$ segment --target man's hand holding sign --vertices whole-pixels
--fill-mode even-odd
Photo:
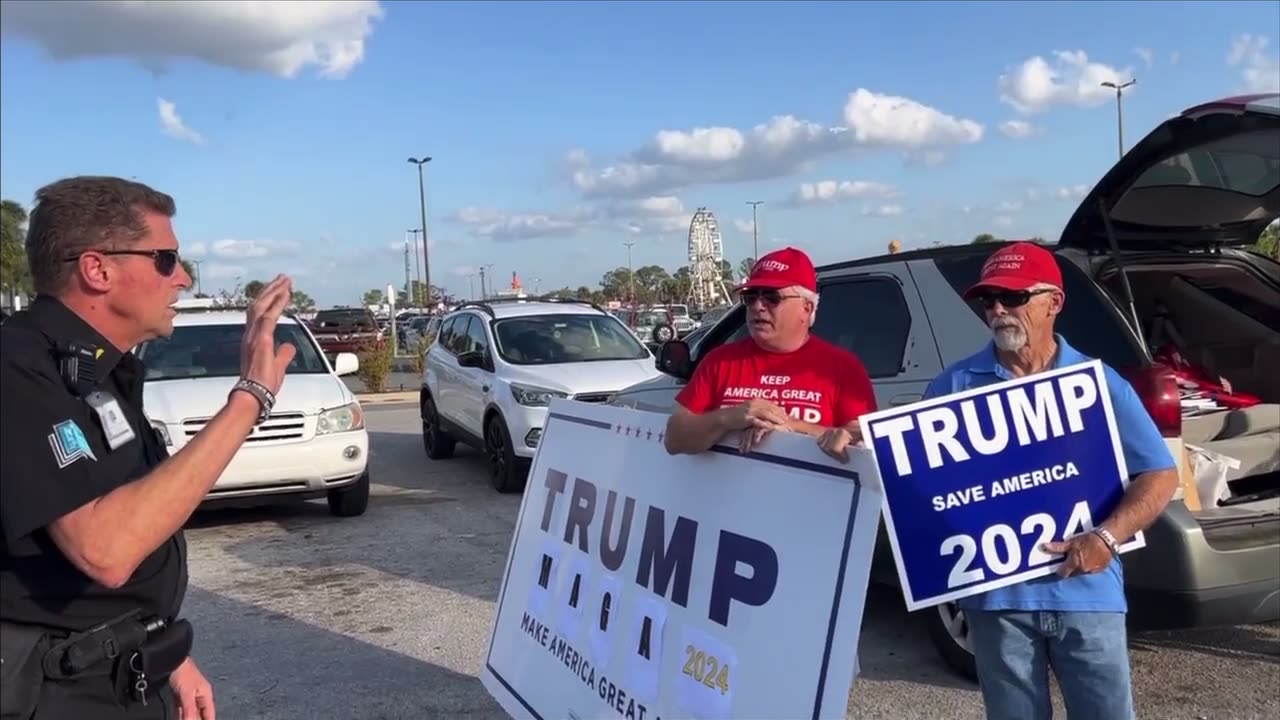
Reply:
[[[920,404],[864,415],[862,423],[885,485],[884,517],[909,610],[956,601],[964,611],[989,718],[1049,718],[1049,657],[1074,717],[1133,718],[1129,678],[1121,553],[1144,547],[1143,530],[1154,521],[1177,489],[1172,457],[1134,390],[1116,371],[1076,351],[1053,328],[1065,300],[1061,271],[1053,254],[1032,243],[1016,243],[995,251],[966,297],[981,301],[993,341],[974,355],[952,365],[932,383]]]

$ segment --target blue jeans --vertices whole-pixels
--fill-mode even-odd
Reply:
[[[1125,614],[1108,612],[982,611],[965,609],[965,613],[988,720],[1047,720],[1053,716],[1048,675],[1052,667],[1062,692],[1068,717],[1092,720],[1133,720],[1135,716],[1132,698]]]

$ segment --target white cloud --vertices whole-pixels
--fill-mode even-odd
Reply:
[[[1056,105],[1081,106],[1096,106],[1115,96],[1112,89],[1101,87],[1102,82],[1127,82],[1132,76],[1132,67],[1119,69],[1098,62],[1090,62],[1084,50],[1053,52],[1053,63],[1040,56],[1032,57],[999,77],[998,84],[1001,100],[1026,115],[1042,112]]]
[[[1170,52],[1169,57],[1169,64],[1173,65],[1177,65],[1180,61],[1181,55],[1180,51],[1175,50]]]
[[[1144,63],[1147,68],[1152,68],[1154,61],[1154,53],[1150,48],[1142,47],[1135,47],[1134,52]]]
[[[657,195],[640,198],[628,199],[613,199],[590,206],[580,206],[568,211],[556,212],[510,212],[474,206],[463,207],[450,216],[448,220],[467,226],[473,236],[500,241],[509,241],[553,237],[567,237],[577,235],[589,229],[610,229],[636,235],[657,235],[686,231],[693,212],[687,210],[678,197],[670,195]]]
[[[859,143],[913,149],[944,145],[976,143],[983,138],[984,127],[975,121],[955,117],[905,97],[879,94],[860,88],[850,95],[844,109],[844,118]]]
[[[828,204],[871,196],[882,197],[893,197],[898,194],[896,188],[888,184],[863,180],[849,181],[824,180],[810,183],[802,183],[792,198],[793,204]],[[750,221],[746,230],[750,230]]]
[[[175,59],[193,59],[246,72],[263,72],[290,79],[309,67],[317,67],[322,77],[343,78],[364,59],[366,39],[371,35],[373,21],[384,15],[377,0],[356,0],[344,2],[259,2],[224,0],[217,2],[97,2],[65,3],[40,0],[5,0],[0,25],[6,33],[24,36],[40,44],[53,59],[68,60],[96,57],[125,57],[155,72],[162,72]]]
[[[997,211],[1003,213],[1015,213],[1022,209],[1023,205],[1021,201],[1013,200],[1011,201],[1007,200],[999,203],[996,207]]]
[[[880,217],[896,217],[904,215],[904,209],[901,205],[893,204],[888,204],[875,207],[863,207],[862,212],[863,216]]]
[[[573,186],[588,197],[632,197],[668,193],[683,188],[702,184],[742,182],[788,176],[805,169],[822,157],[860,149],[884,148],[912,152],[936,151],[939,147],[980,141],[984,127],[972,120],[957,118],[912,100],[859,89],[850,94],[842,113],[846,124],[829,126],[788,115],[778,115],[747,130],[722,126],[707,126],[684,130],[661,130],[646,144],[621,156],[617,161],[596,166],[583,150],[572,150],[565,159]]]
[[[1254,35],[1246,33],[1234,38],[1226,60],[1231,67],[1240,67],[1242,73],[1243,91],[1251,93],[1273,92],[1280,91],[1280,52],[1268,52],[1269,37],[1262,35]]]
[[[255,240],[221,239],[209,243],[197,242],[185,245],[182,249],[182,254],[187,257],[198,258],[208,257],[233,260],[240,260],[294,254],[301,249],[301,244],[293,241]]]
[[[742,219],[740,218],[733,221],[735,227],[739,232],[746,233],[751,233],[755,227],[755,223],[749,219]]]
[[[188,127],[182,118],[177,112],[175,103],[162,98],[158,98],[158,110],[161,123],[164,133],[172,137],[198,145],[205,145],[205,139],[201,134]]]
[[[995,226],[1006,229],[1012,227],[1014,219],[1006,215],[1000,215],[994,217],[992,221]]]
[[[1000,131],[1006,136],[1013,139],[1025,139],[1031,136],[1037,132],[1037,128],[1030,123],[1023,120],[1013,119],[1001,123],[999,127]]]
[[[592,219],[593,215],[590,211],[579,209],[564,213],[546,213],[526,212],[512,213],[489,208],[469,206],[459,210],[452,219],[468,227],[474,236],[501,242],[539,238],[572,236],[582,231]]]
[[[1055,197],[1061,200],[1078,200],[1083,198],[1090,190],[1090,186],[1086,184],[1076,184],[1069,186],[1061,187],[1057,188],[1054,192]]]
[[[202,282],[206,280],[242,278],[248,276],[248,269],[241,265],[212,262],[206,263],[202,262],[198,270],[203,274]],[[207,286],[204,290],[208,291]]]

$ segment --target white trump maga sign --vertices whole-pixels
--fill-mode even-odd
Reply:
[[[868,451],[854,451],[848,466],[826,458],[810,437],[778,432],[748,457],[726,446],[697,456],[668,456],[662,443],[667,416],[556,399],[552,405],[524,495],[495,614],[482,677],[485,685],[512,717],[651,720],[667,718],[820,718],[845,717],[882,497],[876,469]]]

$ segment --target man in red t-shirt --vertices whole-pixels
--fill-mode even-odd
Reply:
[[[810,333],[819,300],[815,267],[804,252],[788,247],[760,258],[748,279],[740,286],[750,337],[715,348],[700,362],[689,382],[676,397],[677,405],[668,422],[664,441],[669,454],[705,452],[730,432],[741,431],[739,447],[745,453],[775,430],[798,432],[816,437],[825,452],[846,462],[848,445],[862,440],[857,418],[877,408],[869,375],[855,354]]]

